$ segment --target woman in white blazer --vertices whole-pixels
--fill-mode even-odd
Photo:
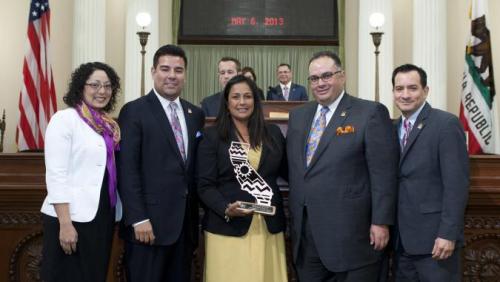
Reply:
[[[120,80],[115,71],[106,64],[97,62],[82,64],[72,73],[68,91],[63,99],[69,107],[56,113],[50,120],[45,135],[45,158],[47,195],[42,206],[44,235],[43,240],[42,281],[105,281],[111,249],[115,221],[121,219],[121,204],[116,188],[115,151],[119,150],[120,131],[117,123],[107,115],[114,107],[120,87]]]

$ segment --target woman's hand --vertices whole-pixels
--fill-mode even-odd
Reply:
[[[226,215],[231,218],[234,217],[242,217],[247,216],[253,214],[253,211],[249,210],[244,210],[240,208],[240,204],[237,200],[236,202],[229,204],[226,209],[225,212]]]
[[[56,212],[59,223],[60,229],[59,234],[59,238],[60,244],[63,250],[67,255],[71,255],[72,253],[76,252],[76,245],[78,240],[78,236],[77,232],[72,223],[69,210],[69,203],[58,203],[53,205]]]
[[[76,230],[71,222],[67,223],[61,223],[60,225],[60,229],[59,236],[60,244],[63,250],[67,255],[71,255],[72,253],[76,252],[76,248],[78,239],[78,235]]]

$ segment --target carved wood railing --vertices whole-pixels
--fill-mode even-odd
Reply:
[[[0,281],[39,281],[39,269],[41,261],[41,251],[42,237],[41,218],[39,210],[46,193],[45,188],[43,153],[19,153],[17,154],[0,154]],[[465,217],[465,228],[466,246],[462,253],[463,261],[462,269],[464,281],[496,281],[500,275],[500,156],[471,156],[471,185],[468,205]],[[108,281],[124,281],[124,276],[122,268],[122,242],[116,236],[114,243],[108,276]],[[196,258],[195,277],[200,280],[201,274],[201,265],[203,252],[199,252],[200,257]],[[287,200],[287,190],[284,186],[285,205]]]
[[[39,272],[41,260],[42,233],[40,207],[46,194],[45,181],[45,167],[42,153],[19,153],[15,154],[0,154],[0,281],[40,281]],[[465,217],[465,232],[466,244],[462,254],[463,281],[497,281],[500,276],[500,156],[471,156],[470,160],[471,180],[469,199]],[[123,248],[123,242],[117,237],[115,232],[111,259],[108,272],[108,281],[125,281],[122,262]],[[304,103],[302,102],[264,102],[264,112],[267,120],[279,125],[285,134],[287,126],[287,120],[282,118],[276,119],[269,119],[269,112],[287,112],[291,109]],[[193,281],[201,281],[201,276],[204,248],[200,248],[194,261],[193,274]],[[283,182],[281,186],[283,194],[286,214],[288,218],[288,187]],[[296,280],[292,270],[290,252],[286,257],[291,282]],[[213,123],[213,119],[207,119],[207,124]],[[289,250],[289,242],[287,238],[287,249]],[[202,240],[199,246],[204,246]]]

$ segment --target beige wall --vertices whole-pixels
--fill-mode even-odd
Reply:
[[[0,46],[0,61],[2,65],[0,69],[0,84],[1,88],[0,101],[0,110],[6,109],[7,121],[7,126],[5,134],[4,147],[4,152],[16,152],[15,137],[16,127],[19,116],[18,105],[19,95],[22,83],[22,66],[27,36],[27,29],[29,0],[20,0],[12,1],[2,0],[0,12],[0,37],[3,43]],[[58,107],[62,107],[62,93],[64,92],[69,74],[71,70],[72,50],[72,21],[73,1],[51,1],[51,35],[52,65],[54,80],[56,88]]]
[[[19,117],[18,108],[19,93],[21,86],[22,65],[26,40],[26,31],[29,0],[20,0],[14,1],[0,0],[3,8],[0,12],[0,36],[8,43],[0,44],[0,61],[2,65],[0,72],[0,83],[2,90],[0,97],[0,110],[6,109],[7,123],[4,152],[15,152],[15,128]],[[468,1],[448,1],[447,29],[448,89],[448,110],[457,115],[460,99],[460,85],[464,62],[464,49],[469,26],[467,18]],[[58,99],[58,107],[63,108],[62,98],[71,72],[72,30],[73,1],[51,1],[52,21],[52,34],[51,43],[53,58],[52,63]],[[106,62],[113,66],[124,82],[125,78],[125,35],[126,1],[120,0],[106,0]],[[395,66],[412,61],[412,8],[413,0],[394,0],[394,62]],[[358,1],[346,1],[345,66],[348,77],[346,89],[357,94],[358,42]],[[491,29],[494,63],[500,62],[500,36],[496,36],[500,31],[500,1],[490,0],[488,23]],[[161,0],[159,5],[160,27],[159,43],[163,44],[171,42],[171,13],[170,8],[171,0]],[[123,97],[119,97],[119,105],[113,115],[116,115],[123,102]],[[500,70],[495,73],[495,81],[500,84]]]

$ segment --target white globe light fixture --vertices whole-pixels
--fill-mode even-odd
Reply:
[[[385,17],[382,13],[376,12],[374,13],[372,13],[369,18],[369,22],[372,27],[378,30],[378,29],[384,25],[385,21]]]
[[[141,12],[136,15],[136,21],[139,26],[144,29],[150,25],[152,20],[150,14],[146,12]]]

